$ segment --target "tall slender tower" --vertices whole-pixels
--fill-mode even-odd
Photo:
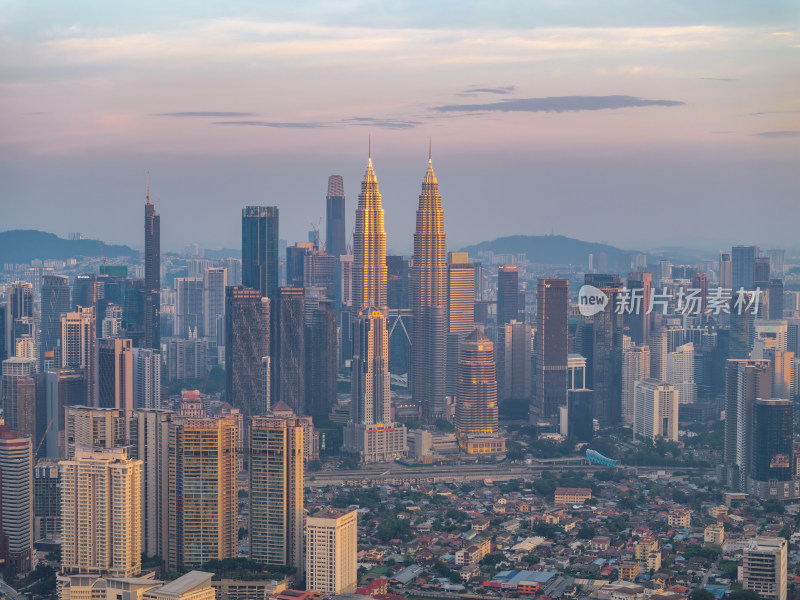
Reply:
[[[446,323],[445,316],[447,271],[442,206],[438,185],[429,153],[429,164],[423,180],[416,218],[416,229],[414,235],[414,258],[412,270],[413,301],[412,360],[412,390],[414,398],[422,405],[423,417],[429,423],[444,416],[445,409]]]
[[[328,188],[326,198],[326,249],[327,253],[337,258],[346,253],[345,226],[345,200],[343,184],[343,179],[341,175],[330,175],[328,182]]]
[[[279,212],[277,207],[249,206],[242,209],[242,285],[260,291],[262,296],[267,296],[274,301],[279,286]]]
[[[149,180],[146,197],[144,226],[145,232],[145,269],[144,292],[144,334],[144,346],[148,348],[159,349],[160,344],[160,216],[155,211],[155,207],[149,197]]]
[[[362,184],[356,216],[356,226],[354,234],[354,256],[352,277],[353,307],[355,313],[351,384],[352,421],[344,430],[344,451],[358,455],[363,462],[387,461],[402,455],[406,450],[405,428],[390,423],[390,394],[388,360],[386,239],[384,227],[384,216],[378,184],[370,156]]]

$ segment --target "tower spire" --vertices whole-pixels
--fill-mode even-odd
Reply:
[[[429,163],[433,162],[432,161],[432,137],[429,136]]]
[[[149,186],[150,174],[148,170],[147,175],[146,195],[147,204],[148,203],[150,203]]]
[[[370,163],[371,161],[371,133],[368,137],[368,159]]]

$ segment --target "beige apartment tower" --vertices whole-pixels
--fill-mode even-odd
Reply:
[[[303,559],[303,500],[304,478],[304,428],[301,420],[272,417],[252,417],[250,423],[250,449],[249,474],[250,478],[249,511],[250,559],[263,564],[296,566],[300,578],[305,565]]]
[[[141,493],[142,461],[129,458],[126,448],[108,449],[77,447],[72,459],[61,462],[62,567],[65,574],[77,573],[94,574],[110,577],[134,577],[141,572]]]
[[[126,417],[123,410],[112,408],[96,408],[85,406],[68,406],[65,411],[66,458],[71,459],[75,457],[75,448],[81,446],[88,446],[100,449],[105,448],[109,449],[127,445],[126,424]]]
[[[348,511],[326,508],[308,517],[306,525],[306,588],[326,594],[340,594],[353,592],[357,584],[357,511]]]
[[[236,557],[238,529],[236,525],[236,477],[238,465],[236,443],[236,420],[232,417],[212,418],[179,418],[170,426],[169,451],[169,547],[165,561],[168,569],[173,570],[180,566],[196,567],[210,560]]]
[[[32,441],[30,437],[20,435],[4,424],[0,429],[0,529],[4,541],[0,547],[0,557],[8,564],[14,565],[19,573],[26,573],[32,569],[34,529],[33,508],[33,466]]]

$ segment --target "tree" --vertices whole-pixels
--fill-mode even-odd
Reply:
[[[715,596],[710,592],[703,588],[696,588],[691,592],[689,596],[689,600],[714,600]]]
[[[771,499],[764,502],[763,506],[765,513],[771,513],[784,514],[785,508],[783,504],[780,500],[775,499]]]
[[[594,527],[587,525],[583,525],[578,532],[578,538],[583,539],[590,540],[596,536],[596,531]]]

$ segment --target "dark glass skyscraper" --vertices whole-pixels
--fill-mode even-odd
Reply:
[[[279,213],[277,207],[248,206],[242,210],[242,280],[243,286],[257,290],[263,295],[274,301],[278,292],[279,280]]]
[[[154,205],[150,200],[148,186],[147,199],[145,207],[145,268],[144,291],[144,337],[143,344],[145,348],[160,349],[160,216],[155,211]]]
[[[585,283],[601,289],[608,297],[608,303],[604,310],[592,316],[592,327],[593,339],[591,359],[592,365],[592,388],[594,392],[593,404],[596,418],[602,426],[612,426],[618,424],[621,420],[622,372],[622,353],[623,331],[622,315],[616,312],[617,296],[622,286],[619,276],[611,274],[586,274]]]
[[[326,249],[327,253],[336,257],[346,253],[345,213],[345,199],[343,185],[343,179],[341,175],[330,175],[328,182],[328,189],[326,197]]]
[[[304,344],[305,322],[305,306],[304,289],[300,287],[280,287],[276,305],[275,334],[273,362],[272,395],[272,404],[276,405],[279,401],[283,401],[299,416],[305,416],[305,348]]]
[[[240,286],[226,287],[225,324],[226,353],[226,400],[234,407],[240,409],[245,416],[263,415],[266,411],[267,407],[263,392],[262,367],[262,359],[270,354],[270,301],[267,297],[262,298],[260,291]]]
[[[70,312],[70,291],[68,279],[62,276],[54,275],[45,275],[42,282],[41,295],[41,310],[40,343],[39,347],[40,355],[40,371],[43,372],[46,353],[56,350],[61,332],[61,314]],[[57,360],[56,355],[52,359]]]
[[[520,320],[519,313],[519,303],[520,299],[519,288],[519,277],[517,265],[500,265],[498,273],[497,290],[497,326],[501,326],[513,320]]]
[[[634,343],[639,346],[647,344],[650,330],[650,315],[648,311],[651,296],[652,274],[647,272],[633,272],[628,275],[627,286],[631,291],[632,298],[638,298],[634,305],[639,301],[638,310],[635,309],[630,313],[624,315],[625,324],[629,330],[629,335]],[[705,293],[702,297],[705,299]]]
[[[732,278],[732,289],[734,293],[739,289],[752,290],[753,288],[755,259],[758,255],[758,248],[754,246],[736,246],[732,248],[731,258]]]
[[[537,329],[535,339],[536,373],[536,407],[540,417],[550,417],[558,415],[559,408],[567,404],[568,329],[568,309],[569,283],[568,279],[540,278],[537,283]]]
[[[317,309],[311,313],[310,323],[306,325],[306,341],[305,345],[306,357],[306,412],[313,417],[327,417],[336,401],[336,394],[338,363],[338,342],[336,313],[331,301],[321,301]]]

